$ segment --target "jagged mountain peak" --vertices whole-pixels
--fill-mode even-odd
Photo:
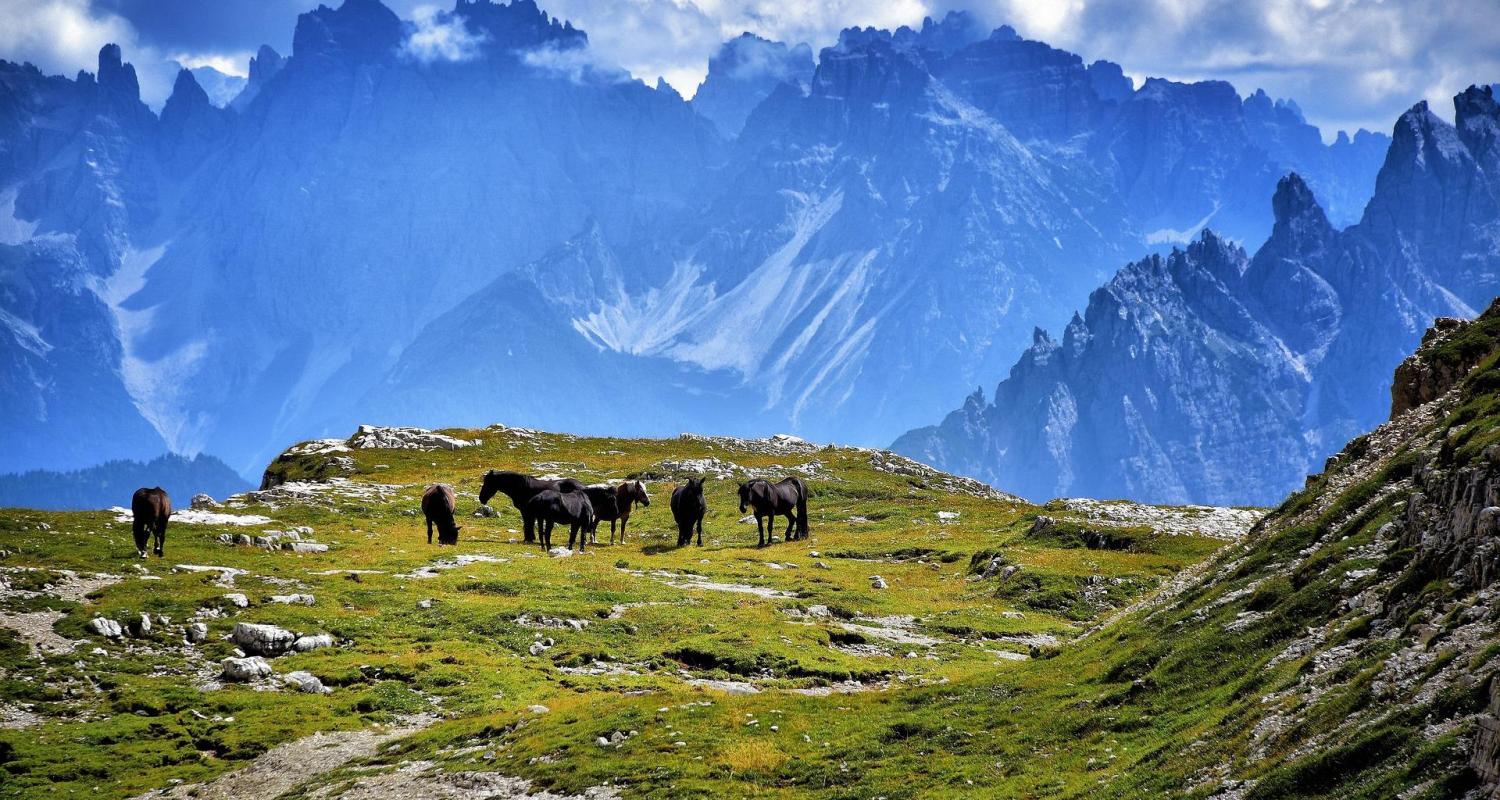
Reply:
[[[1291,172],[1279,180],[1272,201],[1274,221],[1273,238],[1286,235],[1292,227],[1302,232],[1314,231],[1321,235],[1332,231],[1332,227],[1309,186],[1297,172]]]
[[[551,16],[532,0],[513,0],[508,3],[497,3],[490,0],[457,0],[453,13],[464,22],[471,32],[483,37],[483,45],[489,53],[510,55],[517,50],[547,46],[565,49],[585,46],[588,41],[586,33],[574,27],[571,22]]]
[[[399,17],[379,0],[346,0],[336,9],[321,4],[317,9],[299,15],[294,32],[292,58],[299,60],[322,58],[344,58],[354,62],[378,61],[393,56],[402,39],[404,27]]]
[[[122,51],[118,44],[111,43],[103,46],[99,52],[97,80],[102,88],[134,101],[139,101],[139,84],[134,66],[129,63],[123,62]]]
[[[172,92],[164,106],[162,116],[164,120],[175,113],[181,113],[187,110],[208,107],[211,103],[206,92],[189,69],[183,68],[178,71]]]

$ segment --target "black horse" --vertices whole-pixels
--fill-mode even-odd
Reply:
[[[595,523],[595,514],[587,495],[581,490],[562,492],[548,488],[536,494],[527,502],[523,513],[537,521],[539,528],[538,540],[544,550],[551,550],[551,535],[555,523],[570,524],[570,533],[568,547],[572,549],[576,540],[579,551],[586,550],[588,529]]]
[[[757,479],[741,484],[739,488],[740,513],[752,509],[756,519],[758,532],[758,547],[764,547],[774,541],[775,516],[787,516],[788,526],[784,535],[784,541],[807,538],[809,531],[807,509],[807,490],[802,481],[795,477],[789,477],[775,484],[762,479]]]
[[[147,549],[154,538],[154,553],[159,557],[164,556],[164,544],[169,518],[172,512],[172,505],[168,495],[160,486],[149,488],[142,487],[134,492],[131,503],[133,518],[133,534],[139,557],[143,559],[147,558]]]
[[[590,532],[591,542],[597,544],[596,530],[601,521],[611,521],[610,544],[615,542],[616,523],[618,520],[620,541],[624,543],[624,532],[636,503],[649,507],[650,499],[643,483],[639,480],[629,480],[614,486],[590,486],[585,489],[596,512],[596,520],[593,528]]]
[[[584,488],[583,484],[573,479],[546,480],[515,472],[490,470],[483,477],[479,500],[483,506],[498,492],[506,494],[523,517],[524,541],[530,543],[534,541],[534,518],[526,510],[527,502],[542,491],[553,490],[564,493],[580,491]]]
[[[438,528],[438,545],[456,545],[461,527],[457,525],[454,516],[456,505],[456,497],[452,488],[443,484],[433,484],[426,489],[421,499],[421,508],[426,519],[428,544],[432,543],[433,527]]]
[[[670,506],[679,531],[678,546],[685,546],[691,543],[694,529],[696,526],[699,547],[703,546],[703,519],[707,510],[707,504],[703,492],[704,478],[689,478],[686,484],[675,489],[671,497]]]

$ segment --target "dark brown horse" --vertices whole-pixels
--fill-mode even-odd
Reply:
[[[554,490],[564,493],[584,490],[584,485],[575,479],[546,480],[511,471],[489,470],[483,477],[479,500],[485,506],[497,492],[505,494],[511,499],[513,504],[522,515],[524,531],[524,541],[530,543],[534,541],[534,518],[526,510],[527,502],[544,490]]]
[[[703,520],[707,510],[706,500],[703,493],[704,478],[688,478],[684,485],[676,488],[671,497],[670,506],[679,531],[678,546],[685,546],[691,543],[694,530],[696,526],[699,547],[702,546]]]
[[[132,496],[133,530],[134,538],[139,557],[143,559],[147,558],[147,548],[154,537],[154,553],[159,557],[164,556],[164,542],[172,507],[168,494],[160,486],[151,488],[140,487]]]
[[[630,480],[611,487],[606,485],[586,487],[586,491],[594,508],[596,516],[595,524],[590,532],[591,542],[597,544],[596,532],[599,523],[606,520],[611,522],[610,544],[614,544],[616,525],[618,520],[620,542],[624,543],[624,533],[635,504],[650,506],[650,498],[642,482],[638,480]]]
[[[752,509],[756,519],[758,532],[758,547],[764,547],[774,541],[775,516],[787,516],[788,524],[783,540],[806,539],[809,534],[806,487],[801,480],[795,477],[789,477],[775,484],[757,478],[739,486],[740,513]]]
[[[426,520],[428,544],[432,543],[433,527],[438,527],[438,545],[456,545],[461,527],[456,524],[454,517],[456,506],[456,499],[454,491],[451,487],[441,484],[434,484],[425,490],[421,500],[421,507]]]
[[[538,538],[544,550],[551,550],[551,536],[554,525],[560,523],[570,525],[568,549],[573,549],[576,540],[580,551],[585,551],[589,529],[595,524],[594,511],[586,493],[582,490],[563,492],[550,489],[540,492],[527,501],[525,513],[530,515],[538,524]]]

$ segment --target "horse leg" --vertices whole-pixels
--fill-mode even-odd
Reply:
[[[535,541],[534,526],[536,522],[533,516],[523,512],[524,543],[532,543]]]
[[[794,516],[789,512],[787,514],[788,524],[783,538],[785,543],[793,541]]]
[[[155,554],[159,557],[164,557],[164,546],[167,524],[164,520],[157,527],[155,533]]]
[[[699,547],[703,547],[703,518],[701,514],[697,519],[696,525],[697,527],[697,536],[698,540],[697,543]]]
[[[143,559],[147,558],[147,549],[149,545],[149,539],[150,533],[145,523],[141,521],[133,522],[133,533],[135,542],[139,557]]]

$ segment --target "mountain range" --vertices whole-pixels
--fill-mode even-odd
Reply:
[[[1402,116],[1361,221],[1340,231],[1331,223],[1306,183],[1295,172],[1280,181],[1271,203],[1275,221],[1271,235],[1254,254],[1208,230],[1188,246],[1129,264],[1089,297],[1086,311],[1068,323],[1059,342],[1041,330],[988,402],[979,390],[938,425],[911,431],[896,442],[895,449],[1036,498],[1070,495],[1141,497],[1163,502],[1272,504],[1302,483],[1340,443],[1388,417],[1387,380],[1435,317],[1472,317],[1500,293],[1500,108],[1489,87],[1472,87],[1455,98],[1456,124],[1451,126],[1421,102]]]
[[[660,80],[652,87],[594,59],[585,33],[526,1],[461,0],[436,20],[461,32],[461,46],[434,54],[415,38],[416,27],[375,0],[346,0],[299,16],[289,56],[262,47],[238,96],[222,106],[185,70],[159,115],[142,105],[134,72],[117,46],[102,49],[97,72],[67,78],[0,61],[0,416],[0,470],[75,469],[111,459],[211,452],[246,475],[291,440],[347,432],[356,422],[478,424],[496,421],[621,434],[664,434],[690,428],[751,435],[786,429],[813,438],[879,443],[938,416],[975,383],[1004,371],[1038,322],[1061,319],[1131,256],[1193,240],[1209,224],[1223,243],[1264,241],[1278,223],[1264,201],[1293,170],[1335,227],[1364,222],[1390,138],[1364,131],[1326,143],[1294,103],[1217,82],[1131,81],[1118,64],[1084,59],[956,12],[915,29],[849,29],[822,51],[745,36],[726,42],[691,102]]]

